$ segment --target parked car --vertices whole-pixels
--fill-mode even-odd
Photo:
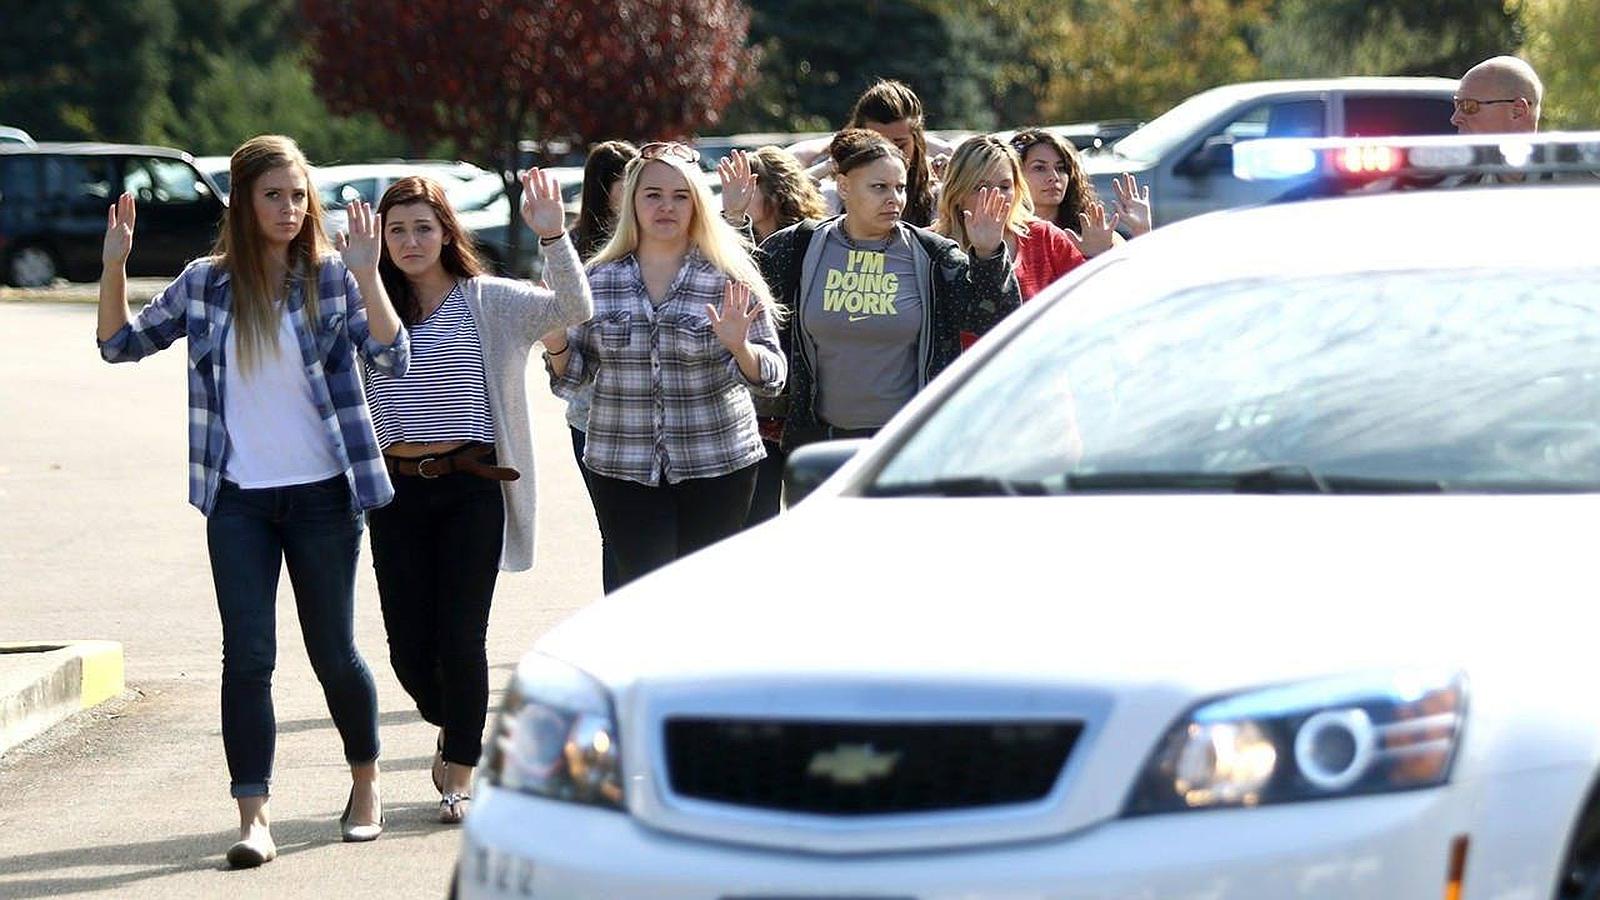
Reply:
[[[123,192],[132,192],[138,202],[139,236],[127,265],[129,275],[174,276],[191,260],[206,253],[213,245],[224,208],[217,188],[184,151],[162,147],[96,143],[45,143],[34,145],[0,144],[0,271],[8,285],[42,286],[59,277],[80,282],[98,279],[108,206]]]
[[[1437,78],[1364,77],[1311,80],[1263,81],[1222,86],[1195,95],[1113,144],[1106,152],[1086,155],[1083,166],[1108,207],[1115,201],[1111,181],[1129,171],[1150,188],[1155,224],[1164,225],[1202,213],[1270,200],[1267,188],[1240,180],[1232,172],[1232,148],[1236,142],[1267,137],[1347,137],[1455,134],[1450,118],[1456,80]]]
[[[0,144],[19,144],[33,147],[35,143],[29,134],[21,129],[7,126],[0,126]]]
[[[203,156],[193,158],[194,165],[209,177],[218,190],[220,198],[226,203],[228,197],[231,190],[231,156]]]
[[[1132,119],[1112,119],[1103,121],[1039,126],[1065,140],[1078,150],[1084,152],[1103,149],[1136,130],[1141,123]],[[1019,132],[1026,129],[1019,128],[998,132],[996,136],[1008,142]]]
[[[475,787],[455,881],[459,897],[799,898],[1581,898],[1600,888],[1600,707],[1585,667],[1597,624],[1590,529],[1600,487],[1600,271],[1588,229],[1600,188],[1528,185],[1331,199],[1222,212],[1161,229],[1099,256],[1025,305],[918,396],[872,442],[802,448],[790,461],[791,486],[806,472],[838,471],[785,515],[647,576],[584,608],[539,639],[511,677]],[[1483,253],[1483,221],[1537,223],[1538,240],[1500,240]]]

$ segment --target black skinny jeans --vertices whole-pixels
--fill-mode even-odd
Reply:
[[[608,544],[602,531],[601,543],[602,565],[602,580],[603,592],[609,594],[620,585],[614,553]],[[591,480],[594,476],[583,463],[583,457],[586,444],[586,432],[569,426],[575,458],[591,499],[592,506],[596,503]]]
[[[661,483],[654,487],[588,472],[590,490],[604,539],[613,551],[620,586],[743,529],[755,484],[758,465],[754,464],[728,474],[709,478],[688,479],[676,484]]]
[[[394,475],[395,500],[368,513],[373,558],[393,669],[424,720],[444,729],[443,759],[460,765],[477,766],[488,706],[487,626],[501,555],[504,527],[504,504],[500,483],[462,472],[434,478]]]

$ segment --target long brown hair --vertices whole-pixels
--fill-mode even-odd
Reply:
[[[933,178],[926,145],[924,107],[916,93],[907,85],[896,80],[880,79],[860,96],[852,109],[847,128],[868,128],[868,121],[888,124],[903,120],[907,121],[912,139],[911,152],[905,155],[908,173],[906,208],[902,218],[910,224],[927,227],[934,216]]]
[[[1064,197],[1051,223],[1063,228],[1077,231],[1083,227],[1079,214],[1086,213],[1098,198],[1090,180],[1083,171],[1078,153],[1072,145],[1057,135],[1045,129],[1031,128],[1019,132],[1011,138],[1010,145],[1020,160],[1036,145],[1043,144],[1055,150],[1065,163],[1066,171]]]
[[[752,170],[757,176],[756,186],[774,209],[777,229],[782,229],[805,219],[821,219],[827,215],[827,204],[811,178],[807,176],[795,157],[779,147],[768,145],[755,150],[749,157]]]
[[[639,155],[638,149],[628,141],[604,141],[591,149],[585,163],[581,193],[579,214],[572,235],[574,244],[583,260],[592,257],[609,239],[616,223],[616,217],[610,207],[610,190],[613,184],[623,177],[626,165]]]
[[[231,154],[229,169],[233,188],[213,254],[219,266],[229,273],[241,372],[251,370],[262,352],[276,347],[279,313],[274,304],[281,294],[271,275],[253,204],[254,183],[264,174],[278,168],[297,167],[306,180],[307,204],[301,228],[288,247],[288,278],[300,280],[307,317],[314,322],[319,314],[318,267],[332,251],[323,226],[323,210],[305,157],[293,139],[282,135],[261,135],[248,140]]]
[[[445,271],[458,278],[476,277],[484,272],[484,265],[477,253],[472,235],[462,228],[442,187],[438,182],[423,176],[407,176],[394,181],[384,193],[378,205],[378,213],[381,222],[387,222],[389,212],[394,206],[425,202],[433,211],[440,224],[442,242],[440,262]],[[391,259],[385,235],[379,262],[379,274],[386,290],[403,322],[413,325],[422,320],[421,300],[416,295],[409,280]]]

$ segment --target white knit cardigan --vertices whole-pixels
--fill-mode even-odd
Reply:
[[[534,559],[536,508],[536,472],[526,387],[526,371],[531,347],[543,333],[588,321],[593,315],[593,302],[587,277],[570,239],[566,237],[543,248],[546,259],[545,276],[550,288],[524,281],[482,276],[464,282],[464,293],[480,335],[490,407],[495,421],[497,464],[515,467],[522,475],[518,480],[501,482],[505,509],[505,524],[500,566],[505,572],[531,569]]]

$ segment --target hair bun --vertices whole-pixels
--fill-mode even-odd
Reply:
[[[837,133],[829,144],[828,155],[832,158],[836,170],[843,173],[885,157],[893,157],[905,163],[906,159],[903,153],[889,140],[875,131],[859,128],[847,128]]]

